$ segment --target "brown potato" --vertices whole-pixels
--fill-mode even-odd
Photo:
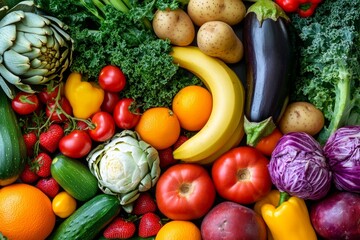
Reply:
[[[312,104],[307,102],[293,102],[287,106],[280,120],[279,125],[280,130],[284,134],[291,132],[305,132],[313,136],[320,132],[324,125],[324,117],[323,113]]]
[[[197,33],[197,44],[200,50],[206,54],[210,56],[217,57],[221,59],[227,63],[234,63],[238,62],[242,59],[243,55],[243,44],[237,36],[231,26],[224,22],[220,21],[210,21],[203,24],[199,29]]]
[[[193,23],[187,13],[183,9],[177,8],[179,9],[173,10],[168,9],[164,11],[157,10],[154,16],[152,23],[153,29],[155,33],[159,38],[164,39],[170,39],[171,44],[179,46],[186,46],[191,44],[195,37],[195,28]]]

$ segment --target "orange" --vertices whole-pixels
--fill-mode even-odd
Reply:
[[[192,222],[191,221],[187,221],[173,220],[174,221],[167,222],[159,231],[156,236],[155,240],[185,240],[183,239],[190,240],[201,240],[201,232],[199,228]]]
[[[181,127],[189,131],[198,131],[205,125],[209,118],[212,110],[212,95],[207,89],[200,86],[195,85],[191,85],[183,88],[175,95],[172,104],[172,109],[177,116],[178,116]]]
[[[179,121],[176,115],[171,109],[164,107],[154,107],[148,109],[142,114],[138,124],[136,125],[135,129],[142,139],[142,140],[146,142],[158,150],[162,150],[171,146],[176,142],[180,134],[180,130],[181,130]]]
[[[49,236],[55,225],[55,221],[56,217],[52,210],[51,201],[43,192],[34,186],[22,183],[14,183],[0,189],[0,232],[9,239],[20,240],[42,240]]]
[[[76,209],[77,207],[77,203],[76,199],[71,196],[70,194],[65,191],[61,191],[63,192],[60,192],[53,198],[52,203],[52,208],[55,214],[56,215],[61,218],[66,218],[72,214]]]

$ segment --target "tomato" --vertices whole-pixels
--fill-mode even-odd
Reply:
[[[90,152],[92,145],[92,141],[89,135],[86,131],[82,130],[74,130],[62,138],[61,139],[59,143],[59,149],[62,154],[71,158],[80,158],[84,157]]]
[[[256,144],[255,148],[257,149],[265,155],[267,156],[271,156],[272,152],[275,148],[276,145],[279,140],[283,135],[279,129],[275,128],[273,132],[269,135],[263,138]]]
[[[222,198],[242,204],[250,204],[255,202],[266,195],[271,190],[272,184],[269,172],[267,167],[269,160],[260,152],[253,147],[245,146],[241,146],[232,149],[225,153],[214,162],[211,171],[212,178],[217,192]]]
[[[110,65],[108,65],[101,69],[100,73],[98,77],[98,81],[101,88],[107,91],[112,92],[119,92],[123,90],[126,84],[126,78],[121,69],[116,66]]]
[[[39,99],[42,103],[47,104],[47,102],[52,101],[56,99],[58,95],[60,87],[59,85],[58,85],[51,88],[45,88],[37,94]]]
[[[211,208],[215,200],[216,194],[214,185],[209,174],[203,166],[189,163],[181,163],[169,167],[165,172],[161,174],[156,185],[156,197],[159,210],[167,217],[174,220],[190,220],[197,219],[204,216]]]
[[[111,92],[107,91],[105,91],[104,94],[104,99],[101,106],[101,110],[106,112],[113,113],[113,111],[117,103],[120,99],[120,97],[118,93]]]
[[[72,115],[72,108],[70,103],[65,97],[61,97],[58,101],[57,103],[56,100],[52,100],[47,103],[46,110],[46,115],[48,118],[49,116],[51,120],[55,122],[63,122],[68,119],[67,118],[66,114],[68,115]]]
[[[40,103],[38,98],[37,95],[29,93],[23,92],[18,92],[12,100],[11,105],[12,105],[12,109],[17,113],[21,115],[26,115],[32,113],[36,110],[38,109]]]
[[[139,121],[140,119],[140,109],[136,106],[136,102],[133,99],[129,98],[124,98],[119,100],[114,109],[113,113],[113,117],[116,124],[119,128],[124,129],[131,129],[135,127]]]
[[[101,111],[94,114],[91,119],[92,123],[96,126],[94,128],[89,130],[89,134],[91,138],[95,141],[99,142],[103,142],[109,139],[114,135],[115,131],[115,123],[111,114],[107,112]]]

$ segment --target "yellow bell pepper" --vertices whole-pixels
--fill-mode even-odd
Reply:
[[[255,203],[254,208],[255,211],[262,216],[268,228],[268,233],[270,233],[268,239],[281,240],[316,240],[317,238],[316,233],[311,223],[308,210],[304,200],[294,196],[290,197],[285,193],[281,193],[277,190],[272,190],[267,196]]]
[[[73,111],[73,115],[77,118],[86,119],[95,113],[99,111],[102,103],[104,99],[104,90],[98,86],[95,82],[82,81],[82,74],[73,72],[68,77],[65,84],[64,90],[65,96],[69,101],[72,107]]]
[[[66,218],[72,214],[76,209],[77,207],[77,203],[75,199],[71,195],[64,191],[62,191],[55,196],[52,201],[52,207],[54,214],[61,218]]]

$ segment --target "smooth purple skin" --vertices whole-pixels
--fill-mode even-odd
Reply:
[[[311,207],[310,214],[311,221],[314,228],[318,234],[322,237],[326,239],[335,240],[343,240],[341,239],[351,240],[360,239],[360,195],[355,193],[345,192],[337,192],[333,194],[328,196],[317,202]]]

